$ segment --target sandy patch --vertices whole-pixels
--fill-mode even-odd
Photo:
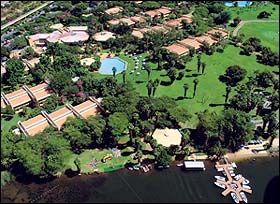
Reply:
[[[164,129],[156,129],[152,136],[153,138],[157,140],[158,144],[162,144],[164,146],[169,147],[171,145],[180,145],[181,141],[181,137],[182,137],[181,133],[176,129],[170,129],[166,128]]]

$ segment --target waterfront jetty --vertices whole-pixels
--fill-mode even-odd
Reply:
[[[242,176],[241,175],[239,179],[232,178],[230,171],[232,169],[237,167],[235,163],[228,163],[228,161],[226,160],[227,163],[223,164],[221,164],[218,162],[217,161],[215,166],[218,171],[222,169],[223,169],[227,178],[227,180],[225,181],[221,180],[217,180],[218,183],[225,186],[226,187],[224,191],[222,193],[223,196],[226,196],[233,193],[236,195],[237,199],[235,199],[235,202],[238,203],[241,201],[247,202],[247,200],[246,196],[243,195],[246,195],[242,193],[243,191],[250,194],[252,193],[252,190],[244,187],[242,181],[243,183],[246,179]],[[242,196],[240,194],[241,192]]]

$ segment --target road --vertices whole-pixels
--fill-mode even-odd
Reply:
[[[10,26],[21,20],[35,12],[44,7],[54,2],[55,1],[49,1],[36,8],[17,18],[11,21],[6,24],[2,25],[4,26],[1,25],[1,30],[2,30],[8,27],[9,26]]]
[[[264,22],[262,23],[269,22],[279,22],[279,20],[248,20],[244,21],[241,21],[238,25],[233,32],[233,36],[236,36],[239,30],[244,24],[254,22]]]

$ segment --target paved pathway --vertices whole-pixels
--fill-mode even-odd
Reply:
[[[4,26],[1,25],[1,30],[2,30],[8,27],[9,26],[10,26],[23,19],[33,13],[46,6],[54,2],[55,1],[49,1],[36,8],[17,18],[11,21],[6,24],[2,25]]]
[[[241,21],[238,25],[233,32],[233,36],[236,36],[239,30],[244,24],[254,22],[264,22],[262,23],[269,22],[279,22],[279,20],[248,20],[244,21]]]

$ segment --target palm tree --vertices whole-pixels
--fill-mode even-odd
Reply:
[[[193,84],[194,82],[194,86],[193,99],[196,93],[197,86],[198,82],[199,82],[197,78],[195,80],[194,78]]]
[[[199,60],[197,63],[197,71],[199,74],[200,70],[201,62]]]
[[[190,131],[188,130],[187,129],[183,135],[182,133],[182,141],[181,144],[183,150],[188,142],[189,142],[190,138]]]
[[[184,98],[186,98],[187,92],[189,88],[189,86],[186,82],[183,87],[184,89]]]
[[[198,62],[201,62],[201,54],[198,54],[197,57]]]
[[[151,80],[149,80],[147,86],[146,86],[148,90],[148,96],[150,97],[152,92],[153,86],[153,81]]]
[[[206,67],[206,63],[204,61],[202,64],[202,73],[203,75]]]
[[[126,81],[126,70],[124,70],[123,72],[122,70],[123,82],[124,84]]]
[[[117,67],[113,67],[112,69],[113,73],[114,80],[115,78],[117,69],[115,68]]]
[[[150,66],[146,65],[145,68],[146,72],[147,70],[148,76],[148,82],[150,80],[150,76],[152,69]]]
[[[171,85],[173,83],[177,76],[177,71],[174,67],[170,69],[167,73],[167,74],[169,77],[171,81]]]
[[[152,95],[155,96],[155,93],[158,86],[160,82],[159,78],[158,80],[157,78],[153,83],[153,88]]]
[[[229,86],[227,86],[226,89],[225,102],[226,104],[228,99],[228,98],[231,91],[231,87]]]

